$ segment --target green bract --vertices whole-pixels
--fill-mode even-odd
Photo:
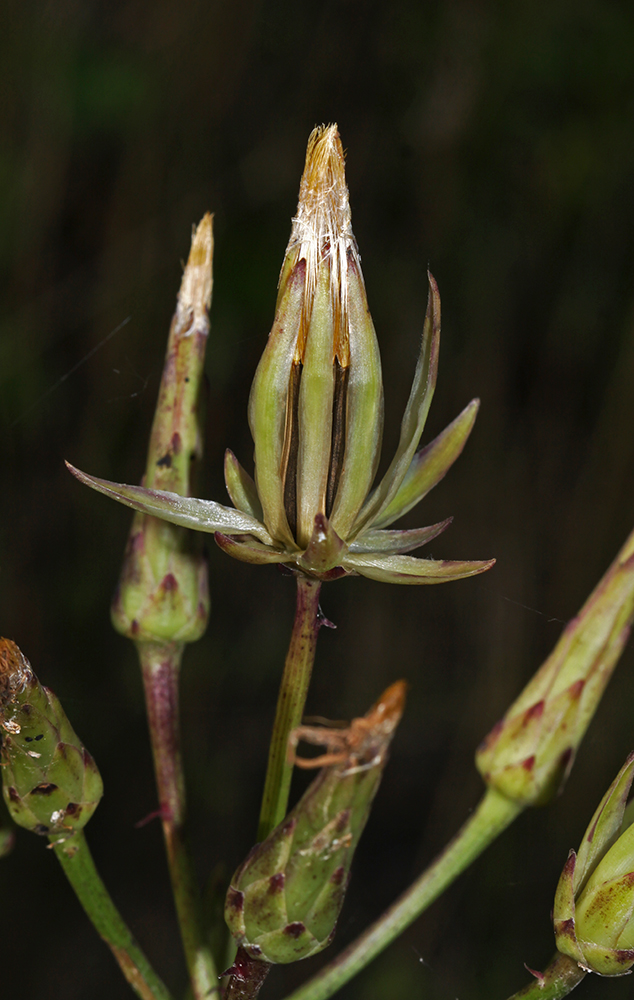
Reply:
[[[438,561],[405,555],[428,542],[447,527],[451,519],[418,530],[384,530],[414,506],[441,480],[462,449],[472,429],[479,403],[475,400],[429,445],[416,453],[436,384],[440,330],[440,298],[434,278],[429,274],[429,294],[420,352],[396,453],[380,484],[372,488],[379,461],[383,424],[383,391],[379,349],[368,306],[358,250],[352,230],[343,152],[336,126],[316,128],[309,140],[297,211],[282,268],[274,323],[255,375],[249,402],[249,421],[255,445],[255,481],[228,450],[224,476],[233,507],[178,495],[176,491],[116,484],[87,475],[69,466],[78,479],[128,506],[179,525],[213,533],[219,546],[234,557],[250,563],[282,563],[323,581],[352,573],[391,583],[428,584],[467,577],[487,570],[495,561]]]
[[[573,958],[582,968],[607,976],[624,975],[634,966],[634,825],[624,819],[626,802],[634,774],[634,754],[631,754],[601,802],[586,832],[578,853],[571,852],[557,887],[553,916],[557,947],[559,951]]]
[[[1,745],[0,760],[4,798],[12,818],[17,824],[40,834],[54,838],[65,837],[86,824],[96,809],[103,792],[102,781],[93,759],[80,742],[68,720],[58,699],[51,691],[40,684],[29,663],[15,644],[9,640],[0,639],[0,717]]]

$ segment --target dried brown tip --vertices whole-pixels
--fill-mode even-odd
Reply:
[[[297,214],[293,220],[287,255],[293,254],[293,265],[303,259],[306,263],[304,315],[295,360],[301,361],[308,321],[311,314],[319,267],[323,259],[330,259],[330,285],[335,334],[333,353],[345,367],[349,364],[347,329],[347,314],[348,276],[347,259],[349,251],[354,256],[360,276],[360,263],[352,229],[349,196],[345,178],[345,157],[336,124],[317,126],[309,136],[304,171],[301,179]]]
[[[178,296],[177,313],[177,321],[182,334],[201,330],[201,326],[208,326],[208,311],[210,307],[213,283],[212,265],[214,244],[213,235],[213,215],[207,212],[193,233],[189,257],[183,276]]]
[[[10,702],[14,696],[22,691],[32,676],[32,672],[29,662],[12,639],[0,638],[0,708]]]
[[[367,719],[371,720],[374,726],[383,727],[386,733],[391,732],[399,723],[404,710],[408,683],[403,680],[399,680],[387,688],[366,715]]]

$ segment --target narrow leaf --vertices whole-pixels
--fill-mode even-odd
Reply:
[[[115,483],[88,475],[66,462],[69,471],[80,481],[107,496],[127,506],[145,513],[191,529],[206,532],[221,531],[228,534],[252,534],[267,544],[272,544],[272,539],[263,525],[252,516],[212,501],[189,497],[183,497],[174,493],[152,490],[142,487]]]
[[[437,561],[429,559],[419,559],[405,555],[365,555],[349,553],[342,561],[343,568],[378,581],[401,584],[432,584],[461,579],[484,572],[494,565],[495,560],[481,561]]]
[[[474,425],[480,403],[479,399],[474,399],[465,408],[433,441],[415,455],[399,488],[392,500],[384,509],[381,515],[373,521],[373,527],[386,527],[409,511],[440,482],[462,451]]]
[[[371,529],[362,533],[350,547],[350,552],[361,553],[402,554],[416,549],[428,543],[442,533],[452,522],[454,518],[450,517],[434,525],[408,530],[394,530],[388,531]]]

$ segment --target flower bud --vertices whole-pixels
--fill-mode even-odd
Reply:
[[[361,508],[376,472],[382,435],[383,405],[381,366],[378,344],[368,307],[357,246],[352,230],[342,145],[335,127],[315,129],[308,144],[297,212],[281,273],[275,321],[253,383],[249,406],[249,418],[255,446],[256,483],[266,523],[272,535],[305,550],[310,542],[317,514],[330,518],[334,530],[344,538]]]
[[[93,759],[78,739],[67,718],[57,697],[39,683],[28,661],[12,640],[0,639],[0,720],[1,740],[0,759],[4,798],[12,818],[19,825],[50,838],[65,837],[86,824],[96,809],[103,792],[102,781]]]
[[[634,825],[623,821],[627,796],[634,776],[634,755],[632,753],[605,795],[586,832],[578,853],[571,852],[558,884],[553,912],[557,949],[577,961],[581,968],[607,976],[624,975],[634,966]]]
[[[200,393],[206,344],[209,330],[208,311],[211,299],[213,242],[212,217],[207,213],[194,233],[188,262],[185,269],[170,331],[165,362],[151,435],[144,482],[146,486],[186,496],[190,494],[195,463],[202,457],[202,435],[200,417]],[[205,632],[209,610],[207,568],[199,538],[181,528],[143,513],[135,513],[120,579],[112,604],[112,621],[117,630],[132,639],[142,641],[195,641]]]
[[[263,843],[256,845],[233,877],[226,899],[225,917],[235,941],[249,956],[271,963],[286,963],[303,959],[325,948],[332,940],[347,886],[352,858],[365,824],[385,766],[388,748],[403,711],[406,684],[401,680],[387,690],[364,718],[354,720],[347,730],[323,730],[300,726],[294,737],[326,744],[331,752],[314,763],[327,762],[294,809]],[[299,760],[305,767],[312,762]]]
[[[485,739],[476,753],[476,764],[486,782],[522,805],[537,805],[545,802],[560,789],[572,766],[576,750],[584,735],[628,638],[634,609],[634,532],[624,546],[577,616],[569,622],[554,650],[503,718]]]
[[[434,441],[417,451],[435,390],[440,342],[440,298],[435,279],[428,273],[428,302],[411,392],[403,415],[398,447],[382,479],[372,488],[379,461],[383,422],[383,391],[379,348],[368,306],[359,253],[352,229],[343,151],[336,125],[316,127],[309,139],[297,210],[279,280],[275,319],[253,381],[249,402],[249,420],[255,448],[255,481],[228,450],[225,462],[225,482],[233,507],[188,496],[179,486],[162,484],[149,475],[145,487],[111,483],[67,466],[79,480],[131,508],[174,524],[214,533],[216,544],[233,557],[252,564],[284,563],[295,571],[322,581],[353,574],[400,585],[426,585],[461,579],[487,571],[495,561],[431,560],[408,555],[443,531],[452,520],[413,530],[383,530],[416,505],[443,477],[462,450],[473,426],[479,403],[474,399]],[[145,583],[138,601],[130,596],[139,569],[131,552],[126,597],[116,602],[117,627],[129,635],[142,628],[137,605],[147,599]],[[155,616],[143,611],[150,639],[156,634]]]

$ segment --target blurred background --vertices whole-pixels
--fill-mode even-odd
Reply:
[[[430,549],[434,558],[498,558],[486,576],[437,587],[404,589],[352,578],[324,586],[321,607],[338,629],[322,631],[307,711],[337,719],[361,715],[388,684],[402,675],[411,682],[409,705],[358,856],[336,943],[320,957],[272,972],[261,997],[283,997],[374,919],[452,836],[482,794],[472,752],[551,649],[634,525],[634,7],[607,0],[537,0],[519,4],[480,0],[194,0],[178,5],[168,0],[9,0],[0,37],[0,262],[3,274],[0,351],[3,488],[0,536],[0,631],[20,644],[43,682],[54,689],[103,772],[106,794],[87,833],[103,876],[133,929],[171,988],[183,993],[184,975],[157,822],[134,828],[156,805],[138,668],[132,645],[112,631],[108,614],[130,520],[129,512],[82,487],[65,472],[63,458],[101,477],[135,483],[141,475],[165,345],[192,226],[208,208],[215,213],[215,283],[208,360],[207,463],[202,495],[225,501],[221,459],[227,445],[251,468],[246,406],[251,379],[272,321],[277,278],[294,213],[307,136],[316,123],[337,121],[346,150],[353,219],[384,363],[387,456],[394,447],[414,368],[424,315],[428,264],[443,298],[443,336],[438,387],[423,441],[429,441],[476,395],[483,403],[472,438],[453,470],[405,523],[430,524],[452,513],[456,522]],[[344,999],[502,1000],[529,980],[523,964],[543,969],[554,949],[549,915],[559,871],[633,743],[634,651],[626,652],[583,745],[564,795],[546,809],[527,812],[396,944],[339,994]],[[272,568],[237,564],[209,545],[213,608],[208,634],[185,657],[182,710],[194,849],[201,881],[226,881],[253,843],[276,691],[293,614],[293,583]],[[11,856],[0,862],[0,943],[3,995],[52,1000],[131,996],[108,952],[85,919],[44,841],[23,831]],[[631,982],[592,979],[578,989],[587,998],[631,996]]]

